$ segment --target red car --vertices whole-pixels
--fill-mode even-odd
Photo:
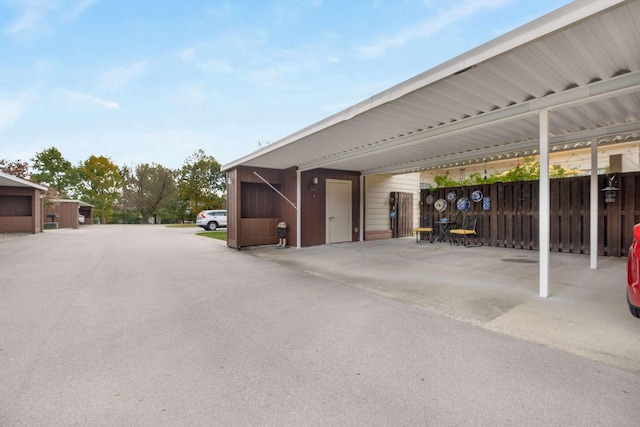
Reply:
[[[627,300],[631,313],[636,317],[640,318],[640,224],[636,224],[633,229],[633,242],[629,248],[627,268],[628,277]]]

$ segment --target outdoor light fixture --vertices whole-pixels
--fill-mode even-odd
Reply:
[[[615,182],[616,177],[614,174],[613,176],[609,178],[609,186],[608,186],[601,190],[604,192],[605,196],[605,203],[614,203],[616,200],[616,193],[620,189],[613,186]]]
[[[315,185],[317,185],[319,181],[317,176],[314,176],[311,181],[308,185],[307,187],[309,191],[315,191]]]

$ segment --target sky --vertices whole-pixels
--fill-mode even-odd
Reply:
[[[38,153],[55,146],[74,166],[93,156],[104,156],[120,167],[147,163],[177,169],[199,148],[223,165],[336,113],[571,2],[558,0],[113,0],[0,0],[0,159],[29,162]]]

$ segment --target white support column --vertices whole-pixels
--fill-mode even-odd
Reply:
[[[296,172],[297,183],[296,184],[296,207],[297,205],[296,214],[296,231],[297,229],[296,238],[296,248],[301,248],[301,232],[302,234],[301,225],[301,213],[302,209],[301,196],[301,171],[298,169]]]
[[[359,231],[359,240],[360,242],[364,241],[364,212],[365,190],[365,177],[362,175],[360,175],[360,208]]]
[[[545,298],[549,296],[549,254],[550,232],[550,193],[549,170],[549,130],[548,111],[544,110],[539,113],[539,130],[540,152],[540,168],[539,191],[539,292],[539,296]]]
[[[591,165],[590,188],[590,269],[597,269],[598,236],[598,169],[597,146],[597,139],[593,139],[591,145]]]

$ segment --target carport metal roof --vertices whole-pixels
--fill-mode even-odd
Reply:
[[[496,155],[528,155],[540,149],[539,112],[549,111],[549,145],[576,146],[602,140],[634,139],[640,137],[640,1],[596,0],[574,2],[481,46],[310,126],[223,166],[223,170],[246,166],[282,169],[297,167],[300,171],[322,168],[358,171],[365,175],[380,173],[399,173],[485,161]]]
[[[591,169],[597,169],[597,144],[604,140],[613,141],[636,139],[640,136],[640,0],[578,0],[530,23],[259,150],[223,166],[222,171],[244,166],[283,169],[296,167],[298,171],[297,193],[300,200],[301,171],[324,168],[358,171],[365,175],[381,173],[400,173],[486,161],[497,155],[525,155],[539,152],[541,167],[539,206],[539,248],[549,248],[549,151],[557,147],[591,145]],[[597,266],[597,175],[592,173],[590,195],[591,269]],[[549,250],[540,249],[540,297],[549,296]],[[300,209],[296,210],[299,231],[301,221]]]

